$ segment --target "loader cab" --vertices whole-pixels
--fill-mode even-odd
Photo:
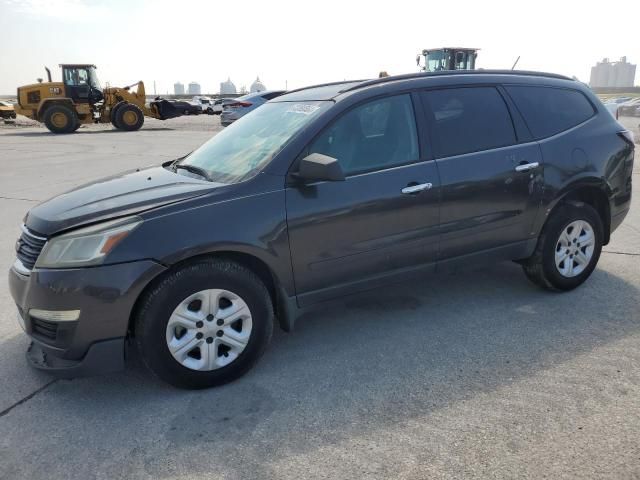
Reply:
[[[63,82],[65,86],[66,95],[77,103],[87,103],[94,104],[104,99],[101,87],[97,77],[95,65],[83,64],[75,65],[61,64]]]
[[[452,70],[475,70],[475,61],[477,57],[477,51],[480,49],[472,48],[445,47],[434,49],[426,49],[416,57],[417,64],[423,71],[432,72]]]

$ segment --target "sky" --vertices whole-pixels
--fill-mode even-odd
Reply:
[[[382,69],[393,75],[417,71],[415,56],[424,48],[444,46],[480,47],[477,68],[510,68],[519,55],[518,68],[561,73],[588,82],[591,66],[603,58],[617,59],[625,54],[632,63],[640,63],[640,31],[636,27],[640,12],[640,1],[621,0],[607,4],[590,2],[565,0],[527,2],[486,0],[425,2],[397,0],[392,1],[274,0],[265,1],[163,0],[0,0],[0,94],[13,94],[17,86],[34,82],[39,77],[45,77],[44,65],[51,67],[54,80],[60,81],[59,63],[95,63],[102,85],[125,86],[143,79],[148,93],[162,94],[173,93],[173,83],[197,81],[206,93],[218,93],[219,83],[230,77],[238,89],[243,85],[248,88],[258,75],[268,89],[293,88],[330,81],[376,77]]]

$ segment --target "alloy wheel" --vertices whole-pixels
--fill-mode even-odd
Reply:
[[[595,236],[593,228],[587,221],[581,220],[577,220],[568,224],[562,231],[556,243],[555,256],[555,264],[557,269],[562,276],[569,278],[579,275],[587,268],[592,259],[595,247]]]

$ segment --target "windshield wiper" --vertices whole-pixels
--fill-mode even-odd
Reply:
[[[175,170],[179,169],[183,169],[200,176],[211,182],[213,181],[207,171],[203,168],[188,164],[179,164],[174,164]]]

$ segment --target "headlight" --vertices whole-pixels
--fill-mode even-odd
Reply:
[[[39,268],[52,268],[77,267],[95,265],[102,263],[107,254],[121,241],[133,231],[143,220],[138,217],[129,217],[106,222],[73,231],[69,233],[54,237],[47,241],[37,261],[35,266]]]

